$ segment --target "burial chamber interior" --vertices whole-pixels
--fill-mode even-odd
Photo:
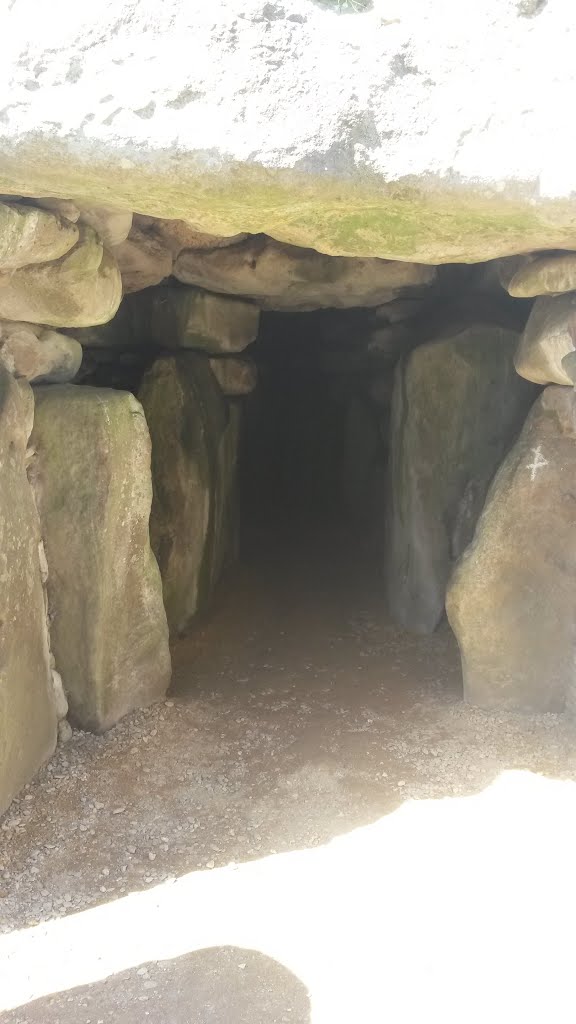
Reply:
[[[503,646],[482,640],[487,623],[498,626],[501,582],[481,589],[481,599],[499,598],[478,617],[475,568],[468,565],[464,589],[457,573],[471,550],[478,553],[476,528],[492,483],[508,458],[540,393],[537,382],[570,383],[569,372],[538,365],[543,302],[553,302],[555,325],[572,312],[572,295],[533,300],[551,279],[559,292],[572,272],[569,253],[505,257],[483,264],[434,266],[374,258],[336,257],[278,242],[266,234],[216,238],[186,224],[104,208],[84,209],[67,200],[3,198],[0,209],[13,237],[0,292],[0,376],[4,438],[19,455],[3,494],[20,493],[7,507],[11,531],[2,543],[26,551],[26,571],[35,582],[34,601],[29,599],[25,671],[15,653],[5,660],[14,720],[6,722],[6,737],[27,736],[8,750],[0,803],[4,808],[73,727],[104,733],[130,711],[161,700],[170,684],[194,689],[197,677],[196,648],[207,625],[225,642],[235,631],[250,635],[262,620],[293,639],[292,658],[307,630],[312,661],[321,660],[333,637],[363,617],[389,632],[378,642],[383,673],[401,636],[449,631],[446,613],[460,645],[498,653],[495,664],[457,677],[467,699],[482,705],[563,710],[567,667],[558,664],[557,681],[543,693],[536,659],[528,693],[523,666],[508,689],[499,686]],[[501,578],[519,580],[506,593],[513,623],[518,593],[538,633],[542,623],[506,550],[498,569]],[[517,458],[537,476],[548,459],[529,435]],[[5,622],[21,599],[17,587],[5,589]],[[26,700],[40,686],[33,730]],[[564,636],[550,640],[546,650],[569,650]],[[542,581],[554,579],[543,564]]]
[[[192,444],[191,460],[205,459],[209,482],[171,490],[170,474],[182,474],[182,462],[153,471],[152,545],[160,565],[173,644],[211,620],[223,600],[231,607],[241,599],[243,574],[249,573],[253,589],[297,588],[311,602],[325,600],[329,591],[336,608],[339,593],[353,589],[358,610],[370,603],[377,615],[405,630],[428,634],[441,625],[445,630],[445,591],[451,569],[470,540],[492,476],[518,432],[535,391],[516,377],[518,396],[503,400],[511,377],[513,351],[532,302],[511,298],[501,286],[493,263],[473,266],[449,265],[438,269],[432,285],[407,287],[380,305],[288,311],[262,310],[256,338],[239,353],[213,354],[209,362],[225,394],[224,408],[218,410],[205,380],[189,376],[182,390],[202,409],[198,423],[190,425],[182,408],[176,437],[156,422],[160,400],[166,414],[173,391],[154,400],[149,379],[171,342],[146,335],[135,349],[133,339],[110,348],[86,345],[78,383],[129,390],[142,399],[152,435],[152,464],[166,463],[166,444]],[[230,492],[207,501],[226,501],[227,526],[200,523],[196,509],[207,493],[223,487]],[[234,421],[234,452],[223,467],[214,432],[223,434]],[[193,344],[175,359],[206,361],[207,353]],[[179,674],[193,688],[194,671]],[[197,550],[187,571],[183,565],[195,546]],[[122,306],[119,315],[120,339],[124,331]],[[192,535],[205,531],[201,547]],[[513,406],[503,417],[498,406]],[[176,531],[169,519],[180,516]]]

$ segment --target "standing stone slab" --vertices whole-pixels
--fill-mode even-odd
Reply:
[[[165,606],[171,631],[177,633],[184,630],[198,611],[207,605],[228,556],[232,542],[234,481],[237,446],[237,426],[230,417],[230,411],[205,357],[190,352],[178,356],[159,358],[144,377],[140,396],[151,432],[154,493],[151,521],[151,538],[162,576]]]
[[[40,528],[32,491],[26,475],[26,450],[33,419],[33,397],[29,385],[17,383],[4,369],[0,370],[0,814],[55,749],[57,730],[57,714],[52,692],[45,604],[39,560]]]
[[[150,439],[141,406],[131,393],[70,385],[55,385],[36,389],[36,413],[33,440],[37,453],[35,483],[49,570],[48,588],[52,647],[68,698],[71,716],[82,727],[97,731],[107,730],[132,708],[148,705],[163,696],[171,679],[167,624],[163,607],[159,571],[149,544],[149,517],[152,494],[150,468]]]
[[[573,710],[576,702],[576,620],[575,609],[576,577],[576,396],[571,389],[553,386],[546,389],[534,406],[519,438],[494,479],[473,540],[456,567],[447,593],[447,613],[461,649],[465,699],[486,708],[561,711],[567,702]]]
[[[445,590],[453,563],[469,543],[491,479],[508,448],[518,434],[536,390],[516,375],[512,359],[518,337],[515,332],[488,325],[476,325],[419,347],[402,360],[396,371],[392,404],[390,480],[387,521],[387,585],[389,605],[394,620],[403,627],[425,634],[434,630],[443,615]]]

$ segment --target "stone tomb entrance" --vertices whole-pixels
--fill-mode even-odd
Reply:
[[[571,264],[568,254],[508,258],[474,266],[441,266],[330,256],[280,243],[265,235],[208,236],[185,224],[51,200],[25,200],[0,203],[7,241],[3,259],[11,272],[0,289],[0,352],[4,393],[2,436],[15,477],[5,492],[2,555],[10,570],[17,549],[27,564],[34,600],[26,605],[37,652],[21,670],[15,638],[3,638],[5,703],[1,803],[4,809],[72,727],[103,733],[131,711],[163,699],[171,680],[171,654],[192,688],[195,674],[181,659],[222,605],[239,609],[246,580],[280,602],[332,600],[333,615],[356,616],[372,601],[376,619],[403,634],[430,635],[446,625],[446,606],[462,655],[464,696],[484,708],[561,711],[572,702],[572,621],[564,611],[572,583],[571,442],[573,428]],[[528,569],[513,525],[521,516],[551,521],[546,496],[557,488],[561,501],[552,538]],[[17,620],[22,599],[15,584],[4,595],[4,623]],[[20,487],[30,515],[14,517],[9,495]],[[549,593],[547,617],[538,610],[537,589]],[[27,729],[34,686],[35,729]]]

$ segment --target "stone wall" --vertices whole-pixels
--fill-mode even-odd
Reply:
[[[571,398],[576,375],[575,263],[569,251],[518,255],[475,268],[434,266],[370,257],[329,256],[260,234],[215,235],[180,220],[160,219],[78,199],[22,196],[0,200],[0,558],[4,582],[0,623],[0,810],[70,732],[70,724],[100,732],[132,709],[162,698],[170,681],[169,629],[174,637],[193,626],[197,613],[209,609],[215,589],[238,550],[237,468],[243,407],[259,381],[253,355],[287,341],[294,370],[308,378],[310,406],[290,409],[291,423],[300,436],[301,472],[314,475],[314,451],[323,469],[313,480],[320,495],[328,479],[365,542],[387,549],[387,586],[392,614],[403,627],[431,631],[442,618],[447,584],[449,615],[462,647],[466,696],[485,705],[560,707],[574,699],[568,672],[571,625],[556,635],[545,618],[527,613],[522,627],[514,610],[530,607],[525,573],[512,571],[514,545],[507,540],[507,562],[496,523],[525,514],[544,531],[555,522],[551,495],[563,513],[534,572],[543,592],[570,594]],[[507,584],[497,606],[515,623],[488,670],[475,609],[483,606],[486,627],[503,579]],[[338,411],[342,461],[332,463],[333,425],[327,417],[324,435],[315,428],[314,381]],[[549,670],[549,693],[524,671],[519,654],[525,628],[544,650],[539,679]],[[543,383],[557,386],[544,393],[514,448],[528,409]],[[562,564],[564,588],[555,589],[552,566]],[[530,475],[519,485],[510,465]],[[504,458],[480,519],[487,489]],[[550,487],[536,487],[550,474]]]

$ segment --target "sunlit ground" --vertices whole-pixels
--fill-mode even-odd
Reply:
[[[432,801],[409,801],[393,813],[318,848],[266,857],[259,861],[195,872],[86,912],[13,933],[0,939],[0,1006],[4,1009],[26,1006],[32,1000],[106,978],[149,961],[164,960],[209,947],[231,945],[260,951],[291,970],[309,990],[312,1024],[437,1021],[573,1022],[576,1017],[575,965],[576,893],[576,783],[510,770],[478,795]]]

